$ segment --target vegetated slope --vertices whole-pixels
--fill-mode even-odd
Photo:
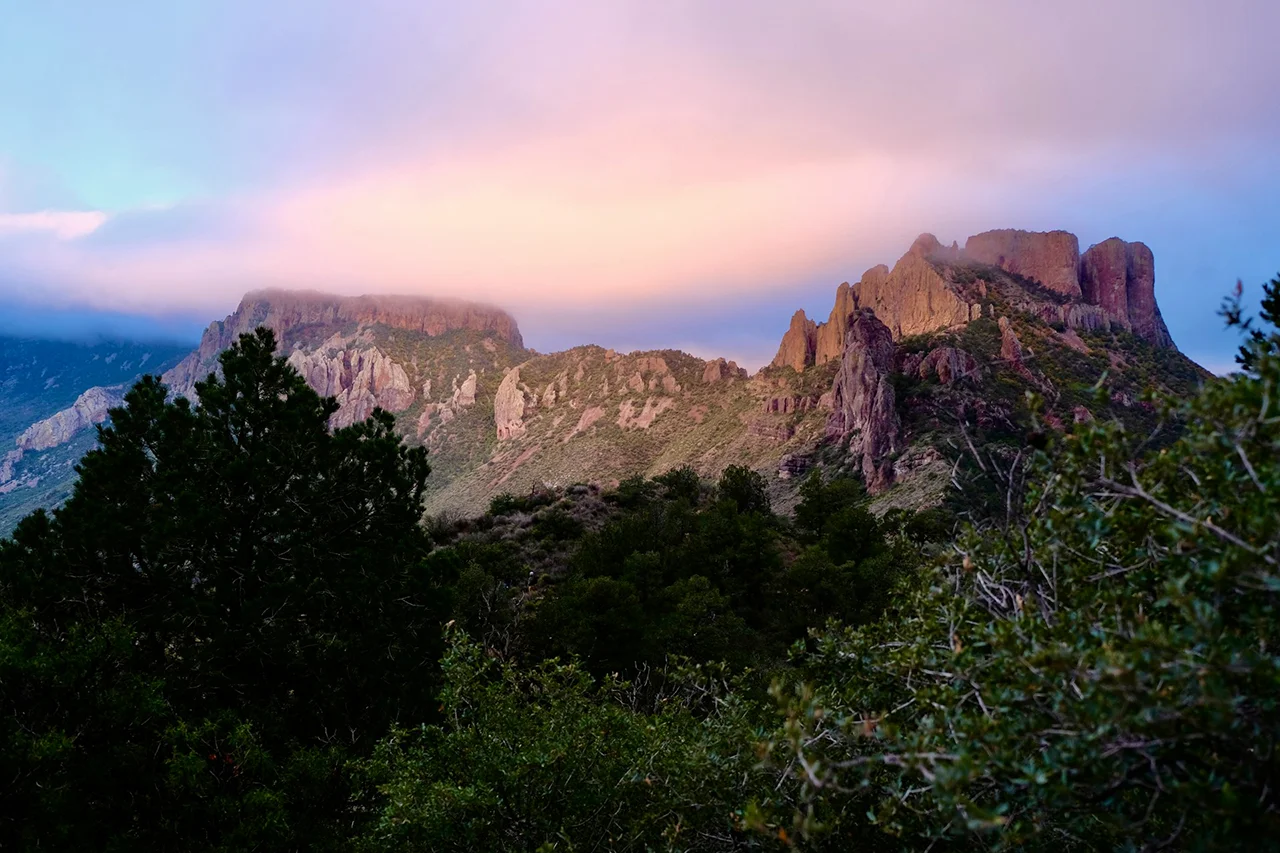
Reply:
[[[968,442],[1023,443],[1031,424],[1028,391],[1041,401],[1044,427],[1054,429],[1079,419],[1117,417],[1137,430],[1155,427],[1155,413],[1141,397],[1151,387],[1186,395],[1207,375],[1173,347],[1155,301],[1154,259],[1145,245],[1111,239],[1080,253],[1077,238],[1065,232],[997,231],[948,247],[923,234],[893,266],[872,267],[857,283],[840,285],[828,320],[818,324],[796,311],[772,364],[753,376],[721,358],[708,361],[668,349],[621,354],[592,345],[544,355],[526,349],[515,320],[499,309],[464,302],[408,297],[338,297],[308,292],[264,291],[248,294],[233,314],[210,325],[197,349],[163,375],[173,394],[192,396],[195,382],[217,368],[217,356],[241,335],[263,324],[275,330],[280,349],[314,389],[339,401],[335,427],[363,420],[376,406],[395,414],[399,432],[431,453],[428,511],[475,515],[497,494],[582,482],[610,485],[635,474],[654,475],[685,464],[707,478],[736,463],[763,473],[777,507],[792,506],[798,477],[814,466],[863,477],[881,510],[894,506],[916,509],[941,502],[953,477],[954,460]]]
[[[6,534],[21,517],[38,507],[58,505],[70,492],[76,462],[96,441],[92,426],[107,407],[118,401],[125,387],[143,373],[167,370],[188,351],[180,344],[100,341],[93,343],[0,337],[0,535]],[[64,411],[69,414],[55,421],[48,421]],[[76,412],[76,403],[84,399]]]
[[[447,465],[429,501],[429,509],[468,512],[483,508],[496,493],[524,493],[543,485],[561,486],[578,482],[611,483],[635,474],[652,475],[687,464],[703,475],[712,475],[733,463],[776,471],[779,458],[789,450],[807,446],[821,435],[821,418],[791,419],[775,424],[762,411],[774,385],[767,380],[750,380],[730,362],[707,362],[673,349],[621,354],[592,345],[530,359],[509,372],[495,398],[488,442],[492,453],[481,465],[454,473]],[[441,427],[445,444],[466,444],[469,424],[457,423]]]

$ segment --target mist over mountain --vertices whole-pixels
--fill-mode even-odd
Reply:
[[[174,395],[197,401],[196,384],[217,369],[220,354],[260,326],[272,329],[287,361],[320,394],[337,400],[334,428],[363,421],[378,407],[391,413],[408,442],[428,448],[434,469],[427,504],[432,512],[479,513],[496,495],[582,481],[605,485],[686,465],[706,477],[743,463],[762,472],[783,507],[793,501],[797,478],[823,459],[857,473],[871,491],[918,509],[943,501],[948,443],[963,423],[1014,436],[1027,419],[1015,389],[1023,387],[1047,398],[1045,417],[1057,425],[1100,415],[1082,390],[1104,380],[1112,390],[1108,413],[1137,425],[1152,420],[1138,400],[1151,384],[1186,393],[1206,374],[1176,350],[1155,300],[1155,260],[1146,245],[1113,239],[1082,251],[1074,234],[1009,230],[981,233],[948,248],[926,233],[893,266],[875,265],[854,284],[840,284],[827,321],[816,323],[797,310],[770,363],[754,374],[730,358],[699,358],[670,348],[621,352],[588,344],[546,354],[529,350],[514,317],[501,309],[468,302],[396,296],[342,297],[307,291],[265,290],[247,294],[233,314],[209,325],[196,349],[177,361],[174,346],[160,347],[152,367]],[[10,522],[36,506],[56,504],[72,480],[70,461],[92,444],[93,429],[122,398],[125,387],[146,364],[122,356],[123,381],[90,383],[67,374],[41,394],[28,378],[10,382],[12,434],[0,483]],[[69,364],[99,355],[67,345],[55,350]],[[753,345],[766,352],[776,344],[764,338]],[[15,350],[8,369],[16,372],[22,359]],[[878,334],[887,343],[868,356]]]

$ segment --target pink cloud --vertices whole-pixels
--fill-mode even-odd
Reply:
[[[217,137],[237,152],[274,152],[278,174],[226,196],[196,200],[235,228],[112,243],[92,213],[9,215],[9,233],[56,235],[64,242],[8,246],[5,266],[52,283],[59,297],[117,309],[227,311],[245,290],[268,285],[314,287],[346,292],[414,292],[484,299],[529,316],[551,316],[564,305],[609,308],[642,301],[701,305],[782,290],[819,277],[856,278],[867,265],[896,259],[919,230],[934,230],[946,241],[994,226],[1077,227],[1071,216],[1043,217],[1046,199],[1065,207],[1066,187],[1136,184],[1152,168],[1187,186],[1231,161],[1247,172],[1251,148],[1279,125],[1280,58],[1255,40],[1280,28],[1280,6],[1265,3],[1092,0],[1054,7],[1017,0],[954,2],[813,2],[801,8],[758,0],[680,4],[548,2],[470,3],[445,15],[371,7],[357,30],[307,31],[316,55],[271,77],[262,33],[287,41],[290,27],[243,27],[242,61],[216,63],[244,108],[228,110]],[[1108,201],[1100,196],[1088,217],[1106,219]]]
[[[61,240],[72,240],[93,233],[107,221],[107,215],[100,211],[50,211],[47,210],[29,213],[0,213],[0,236],[23,234],[50,234]]]

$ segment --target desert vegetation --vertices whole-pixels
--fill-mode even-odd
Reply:
[[[330,431],[334,401],[316,395],[280,356],[269,330],[240,337],[190,405],[149,377],[134,386],[79,466],[74,494],[59,510],[30,514],[0,546],[0,843],[14,850],[522,850],[1273,849],[1278,846],[1280,588],[1280,278],[1269,283],[1257,320],[1229,300],[1226,321],[1246,332],[1239,372],[1172,395],[1149,394],[1141,429],[1104,417],[1056,426],[1031,419],[1021,441],[966,442],[956,480],[976,490],[930,510],[871,513],[860,481],[817,468],[803,480],[793,513],[776,513],[760,473],[735,465],[711,482],[685,467],[604,487],[585,483],[499,496],[481,517],[422,516],[430,458],[404,442],[388,413]],[[973,325],[973,349],[998,346],[996,330]],[[1108,392],[1071,385],[1070,367],[1053,382],[1075,394]]]

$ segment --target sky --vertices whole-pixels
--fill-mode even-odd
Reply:
[[[893,263],[922,231],[949,243],[990,228],[1068,229],[1087,246],[1112,236],[1144,241],[1155,251],[1157,297],[1177,345],[1211,370],[1228,369],[1236,343],[1214,312],[1239,277],[1253,294],[1280,269],[1280,6],[1275,0],[968,0],[678,0],[469,0],[465,3],[420,0],[130,0],[0,0],[0,331],[93,328],[194,339],[207,322],[231,312],[245,291],[269,286],[459,297],[497,304],[516,316],[527,344],[545,352],[589,341],[622,349],[676,347],[757,367],[769,360],[796,307],[825,319],[837,285],[877,263]]]

